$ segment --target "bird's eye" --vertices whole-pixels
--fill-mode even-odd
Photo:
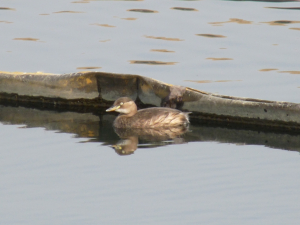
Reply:
[[[125,103],[121,102],[120,105],[123,105]]]

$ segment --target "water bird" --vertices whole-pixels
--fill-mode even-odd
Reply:
[[[187,126],[189,123],[189,118],[188,114],[191,112],[184,112],[174,109],[162,107],[156,107],[138,110],[137,111],[137,106],[131,98],[127,97],[121,97],[115,101],[111,107],[106,110],[106,112],[110,112],[115,111],[121,114],[114,120],[113,126],[119,128],[147,128],[164,127]]]

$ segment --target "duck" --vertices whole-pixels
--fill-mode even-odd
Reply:
[[[117,128],[148,128],[165,127],[188,126],[189,122],[189,112],[183,112],[179,110],[170,108],[162,107],[155,107],[137,110],[137,106],[131,98],[127,97],[121,97],[116,100],[111,107],[106,110],[106,112],[111,112],[115,111],[120,113],[114,121],[113,126]]]

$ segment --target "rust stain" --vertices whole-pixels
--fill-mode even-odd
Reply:
[[[90,78],[86,78],[86,84],[90,84],[93,83],[91,79]]]
[[[288,29],[295,30],[299,30],[300,32],[300,28],[290,28]]]
[[[89,130],[87,132],[88,137],[94,137],[95,135],[95,133],[93,131]]]
[[[149,36],[145,35],[144,37],[154,39],[164,40],[171,41],[185,41],[183,39],[175,38],[171,38],[161,37]]]

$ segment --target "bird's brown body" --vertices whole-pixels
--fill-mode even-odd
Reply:
[[[175,109],[159,107],[150,108],[139,110],[138,111],[136,105],[131,98],[123,97],[116,100],[112,107],[106,111],[114,111],[122,113],[117,117],[113,123],[114,127],[121,128],[148,128],[163,127],[186,126],[189,122],[188,114]]]

